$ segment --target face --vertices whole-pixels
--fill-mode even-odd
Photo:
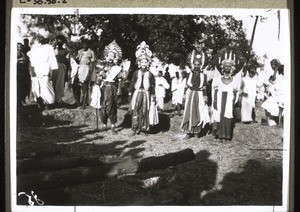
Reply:
[[[194,65],[194,70],[200,70],[201,64],[201,62],[200,61],[196,61],[192,64]]]
[[[149,63],[147,59],[143,59],[140,61],[140,65],[142,69],[146,69],[149,65]]]
[[[89,48],[88,47],[87,43],[83,43],[83,48],[85,51]]]
[[[252,78],[255,76],[255,68],[251,68],[249,71],[249,77]]]
[[[114,53],[112,52],[108,52],[107,56],[108,58],[112,58],[113,60],[114,56]]]
[[[226,73],[230,73],[231,71],[232,65],[229,63],[224,63],[224,72]]]

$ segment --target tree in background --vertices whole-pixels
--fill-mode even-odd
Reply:
[[[78,11],[73,15],[23,15],[20,17],[21,27],[19,27],[19,33],[28,36],[32,36],[40,26],[43,26],[53,33],[53,38],[58,34],[62,34],[66,36],[69,42],[68,47],[75,50],[80,48],[80,37],[91,39],[92,47],[98,57],[101,57],[105,46],[114,40],[121,46],[124,58],[131,60],[133,66],[135,63],[135,56],[136,46],[142,41],[146,41],[150,48],[159,59],[165,63],[176,63],[185,64],[187,56],[193,49],[195,42],[205,37],[205,49],[209,55],[209,65],[214,66],[218,63],[218,59],[224,50],[229,48],[234,50],[239,55],[247,60],[252,57],[251,47],[244,33],[241,22],[236,20],[233,16],[214,16],[192,15],[159,15],[137,14],[130,15],[126,14],[107,14],[79,15]]]

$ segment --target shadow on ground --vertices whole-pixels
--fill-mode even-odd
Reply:
[[[267,166],[261,163],[260,161],[251,159],[246,164],[243,171],[239,173],[235,173],[231,172],[226,175],[221,183],[222,189],[208,194],[203,198],[202,203],[204,205],[282,205],[282,167],[276,166]]]

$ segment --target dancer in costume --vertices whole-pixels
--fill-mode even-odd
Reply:
[[[233,117],[233,107],[237,101],[237,97],[240,85],[240,78],[238,74],[233,76],[235,69],[235,62],[230,59],[226,59],[222,61],[222,71],[223,75],[219,77],[215,76],[212,83],[213,95],[212,100],[213,98],[213,109],[212,120],[214,121],[213,126],[214,134],[220,141],[227,140],[231,140],[233,135],[234,120]],[[220,73],[217,70],[216,73]]]
[[[186,139],[196,134],[199,134],[206,124],[210,122],[210,119],[208,111],[207,100],[207,76],[203,72],[202,68],[205,61],[205,57],[203,52],[194,50],[190,57],[191,67],[191,71],[187,77],[187,83],[186,98],[183,117],[181,124],[181,129],[187,133]]]
[[[154,117],[148,117],[153,115],[149,114],[150,105],[152,101],[155,101],[155,79],[153,75],[149,70],[150,65],[151,63],[151,59],[152,53],[147,44],[143,41],[137,48],[136,54],[139,70],[135,71],[132,78],[129,96],[132,96],[130,105],[130,109],[132,112],[132,128],[133,132],[132,135],[138,134],[142,131],[145,133],[150,130],[150,123],[149,119],[151,119]]]
[[[107,123],[109,118],[111,125],[111,130],[112,134],[116,134],[115,125],[117,121],[117,102],[118,98],[121,94],[122,78],[122,67],[118,65],[118,63],[122,57],[122,51],[119,45],[118,45],[115,40],[104,48],[104,56],[106,60],[106,63],[104,67],[104,71],[102,75],[103,82],[101,88],[102,89],[101,96],[101,101],[100,118],[103,124],[103,130],[107,130]]]

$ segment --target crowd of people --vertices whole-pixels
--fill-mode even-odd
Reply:
[[[232,139],[234,123],[236,119],[234,111],[236,107],[240,107],[240,121],[249,124],[257,122],[255,118],[255,109],[257,100],[263,101],[261,107],[265,109],[267,119],[262,124],[283,126],[284,94],[284,67],[278,59],[273,59],[270,64],[272,69],[268,70],[265,66],[250,62],[241,64],[233,52],[226,52],[223,58],[215,68],[208,68],[206,55],[203,49],[204,41],[198,41],[194,49],[188,56],[188,62],[184,64],[163,64],[155,57],[147,44],[143,41],[137,46],[135,56],[138,69],[130,71],[131,61],[122,59],[122,50],[115,40],[104,48],[102,58],[96,58],[95,53],[90,47],[89,40],[82,39],[81,44],[82,48],[77,51],[71,51],[66,47],[67,39],[62,35],[56,36],[54,46],[49,44],[50,32],[42,27],[30,47],[26,38],[23,43],[17,43],[17,86],[18,106],[22,107],[26,104],[26,100],[31,99],[36,103],[41,110],[65,107],[63,100],[66,87],[72,90],[75,102],[74,107],[84,109],[88,106],[96,108],[104,129],[108,129],[108,120],[110,121],[112,134],[116,134],[117,111],[119,104],[129,103],[128,113],[132,116],[132,135],[149,132],[151,126],[159,123],[159,113],[165,110],[165,103],[169,97],[175,114],[183,118],[180,127],[186,134],[186,139],[200,134],[207,125],[211,126],[212,134],[220,141]]]

